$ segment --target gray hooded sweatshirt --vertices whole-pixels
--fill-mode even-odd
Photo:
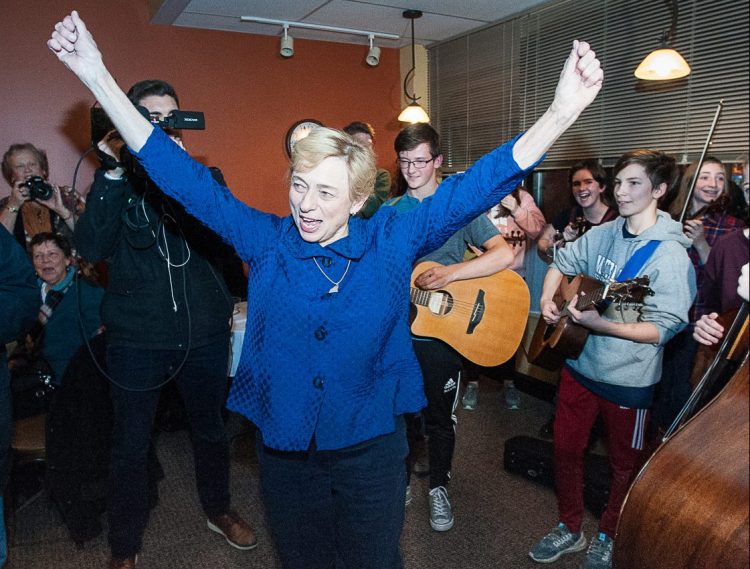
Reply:
[[[686,251],[692,243],[683,233],[681,225],[671,219],[668,214],[658,211],[656,223],[638,236],[626,238],[623,229],[626,219],[621,217],[592,229],[557,253],[553,266],[566,275],[583,274],[604,282],[614,281],[634,252],[651,240],[662,241],[640,270],[638,276],[648,275],[654,295],[646,297],[639,309],[618,310],[617,303],[612,303],[602,317],[617,322],[650,322],[659,330],[659,342],[655,344],[640,343],[612,336],[591,333],[580,356],[576,359],[569,359],[565,362],[573,371],[595,382],[626,388],[646,388],[657,383],[661,375],[663,345],[688,324],[688,312],[696,293],[695,273]]]

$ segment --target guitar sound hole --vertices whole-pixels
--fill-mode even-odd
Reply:
[[[440,301],[440,305],[439,309],[437,313],[442,316],[449,314],[453,308],[454,299],[451,294],[446,291],[439,291]]]

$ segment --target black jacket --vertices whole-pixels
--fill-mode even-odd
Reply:
[[[7,473],[11,426],[10,376],[6,361],[5,344],[23,337],[36,321],[39,308],[41,303],[35,274],[28,257],[24,250],[4,228],[0,228],[0,491],[4,490]]]
[[[184,349],[188,346],[202,346],[228,337],[233,303],[221,274],[223,265],[238,260],[229,246],[196,219],[185,212],[181,205],[166,196],[149,180],[133,175],[131,179],[109,180],[101,169],[96,172],[95,179],[87,199],[87,209],[76,224],[75,243],[80,255],[91,263],[106,260],[108,267],[108,284],[102,305],[102,319],[111,345],[157,349]]]

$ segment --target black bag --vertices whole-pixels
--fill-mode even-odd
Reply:
[[[12,410],[13,420],[18,420],[47,412],[55,389],[54,378],[54,373],[46,360],[38,356],[29,359],[25,356],[13,355],[10,359]]]
[[[517,436],[506,440],[504,450],[504,469],[509,473],[519,475],[527,479],[554,489],[553,446],[552,442],[525,436]],[[588,453],[584,457],[584,504],[595,516],[600,516],[606,508],[608,500],[611,480],[611,473],[607,457]]]

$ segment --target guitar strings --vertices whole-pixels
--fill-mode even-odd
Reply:
[[[483,314],[484,310],[483,304],[478,306],[473,302],[457,300],[453,297],[453,301],[450,305],[450,312],[456,312],[464,314],[470,314],[476,310],[479,314]],[[418,305],[429,309],[429,302],[423,303],[425,304],[419,303]],[[423,291],[432,294],[436,291]]]

